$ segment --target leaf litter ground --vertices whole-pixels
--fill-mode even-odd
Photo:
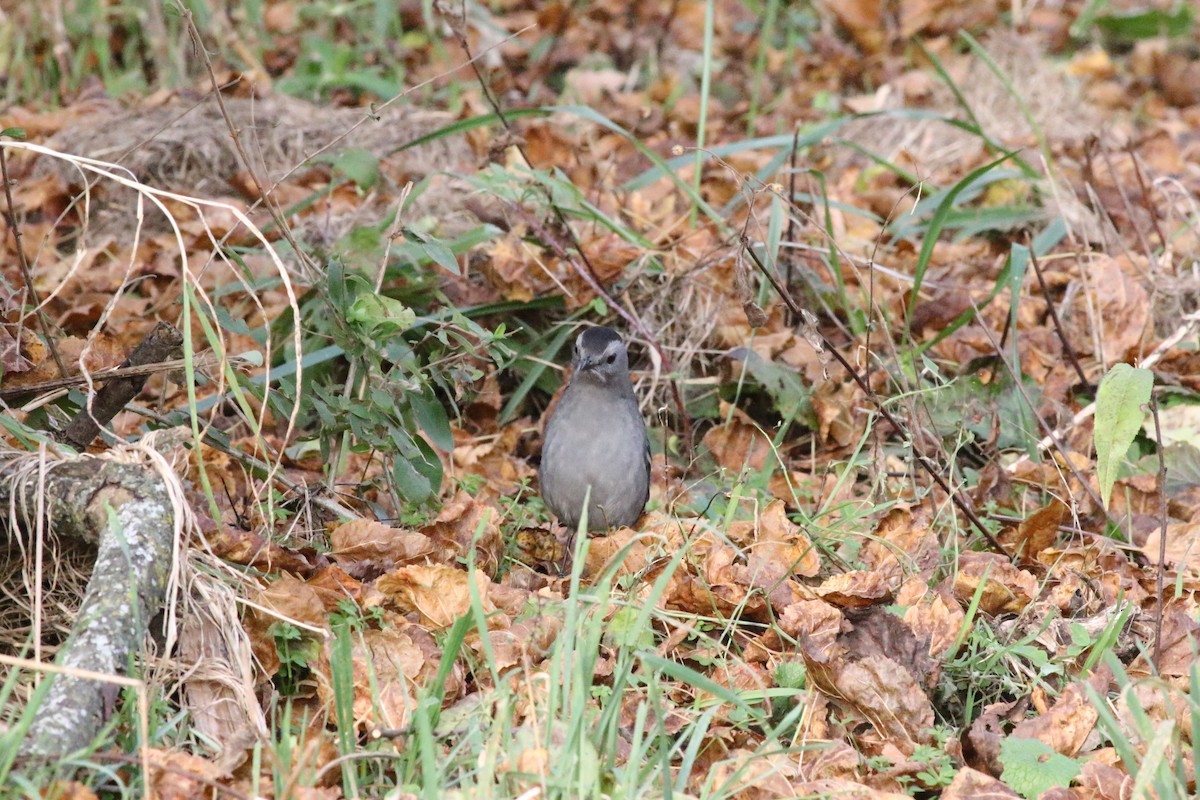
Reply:
[[[163,92],[129,110],[79,101],[57,112],[12,108],[5,120],[61,151],[105,158],[128,151],[131,170],[151,185],[247,206],[262,194],[250,172],[262,171],[298,240],[373,281],[391,243],[468,238],[450,266],[384,272],[380,288],[422,310],[493,307],[480,324],[525,332],[495,351],[466,331],[437,395],[453,410],[432,512],[399,501],[390,475],[396,452],[350,444],[331,462],[318,414],[290,429],[285,408],[268,402],[248,410],[227,397],[200,412],[228,447],[202,444],[178,464],[199,520],[192,564],[224,565],[210,591],[231,590],[246,603],[226,656],[239,669],[180,678],[195,732],[156,752],[156,791],[198,792],[181,771],[245,792],[331,797],[350,791],[341,758],[372,749],[438,759],[443,788],[469,794],[572,793],[590,751],[612,783],[653,750],[681,793],[734,797],[907,794],[1119,797],[1130,778],[1162,790],[1194,788],[1197,532],[1194,344],[1198,102],[1179,81],[1179,48],[1168,38],[1107,47],[1069,38],[1070,12],[1037,7],[1010,34],[994,7],[903,3],[900,27],[882,24],[882,5],[859,2],[814,17],[800,48],[769,39],[745,6],[715,3],[711,97],[701,118],[702,4],[646,4],[635,10],[508,4],[492,20],[511,33],[484,79],[506,105],[559,107],[406,148],[424,134],[492,110],[478,83],[461,81],[455,113],[317,108],[237,83],[235,124],[255,128],[252,164],[235,159],[224,119],[210,105]],[[13,203],[64,361],[94,371],[116,365],[158,318],[178,323],[184,282],[221,312],[224,354],[261,350],[259,331],[292,313],[268,261],[232,217],[179,211],[180,233],[134,213],[135,197],[101,181],[83,207],[79,174],[48,157],[11,151]],[[651,509],[636,527],[592,539],[565,576],[566,551],[539,511],[534,490],[539,416],[557,381],[544,365],[569,351],[528,333],[564,317],[618,323],[643,355],[634,378],[656,441]],[[1167,469],[1163,484],[1152,425],[1125,459],[1108,507],[1101,505],[1089,401],[1112,363],[1149,363],[1157,374]],[[21,295],[7,291],[1,338],[5,391],[58,377],[44,341],[17,321]],[[896,431],[755,272],[745,238],[905,427]],[[932,459],[988,524],[1003,554],[984,542],[915,463],[914,452]],[[307,755],[291,762],[278,748],[247,758],[286,706]],[[464,56],[430,46],[413,64],[413,83],[462,64]],[[305,327],[323,276],[289,257]],[[220,621],[192,608],[178,647],[183,662]],[[149,387],[160,419],[188,404],[179,383],[157,377]],[[352,160],[303,158],[359,123],[330,153],[367,150],[378,170],[359,171]],[[404,761],[380,775],[410,789],[431,773]],[[347,522],[294,492],[327,486]],[[7,286],[23,286],[11,236],[4,241]],[[137,436],[147,418],[130,413],[113,420],[117,436]],[[225,236],[238,259],[213,262],[211,236]],[[397,384],[369,371],[359,385],[335,372],[358,392]],[[654,52],[658,64],[631,70],[630,54]],[[392,222],[408,181],[421,190]],[[248,466],[247,455],[277,465],[267,476]],[[553,45],[540,61],[529,49],[538,39]],[[36,426],[36,403],[13,411]],[[220,489],[201,495],[201,468]],[[577,724],[592,750],[571,742]]]

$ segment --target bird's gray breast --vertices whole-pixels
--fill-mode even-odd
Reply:
[[[546,429],[540,478],[543,496],[551,510],[567,526],[579,525],[584,500],[590,487],[588,527],[592,529],[634,524],[644,508],[649,481],[646,459],[647,438],[644,423],[633,396],[612,396],[595,387],[572,386],[565,394]]]

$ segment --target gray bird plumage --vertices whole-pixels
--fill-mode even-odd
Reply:
[[[589,497],[587,508],[587,529],[596,530],[633,525],[641,515],[649,496],[650,463],[647,431],[629,380],[627,351],[619,335],[607,327],[585,329],[576,339],[572,379],[546,425],[539,478],[542,496],[549,510],[568,528],[577,529],[582,517],[585,497]]]

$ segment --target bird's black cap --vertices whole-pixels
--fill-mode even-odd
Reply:
[[[594,353],[602,352],[614,341],[620,341],[621,337],[613,329],[606,327],[594,327],[584,330],[580,335],[578,341],[580,349]]]

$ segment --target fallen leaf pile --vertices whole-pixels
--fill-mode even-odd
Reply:
[[[1200,644],[1200,423],[1196,415],[1200,122],[1195,35],[1121,38],[1124,17],[1114,11],[1088,27],[1095,5],[860,1],[780,6],[773,28],[745,2],[494,2],[463,21],[439,10],[446,42],[407,41],[405,83],[431,91],[379,109],[361,86],[338,89],[317,105],[269,89],[305,64],[298,3],[268,2],[265,74],[218,55],[214,74],[233,78],[225,114],[208,101],[209,78],[132,103],[80,98],[55,111],[33,98],[2,111],[0,128],[23,127],[31,144],[120,164],[158,191],[161,208],[116,179],[30,147],[5,148],[12,212],[22,235],[0,241],[0,394],[13,421],[39,428],[47,413],[29,392],[118,365],[157,321],[222,331],[193,341],[214,357],[194,392],[206,438],[176,462],[198,524],[192,547],[239,571],[238,676],[180,679],[203,750],[151,749],[158,797],[200,797],[212,783],[247,795],[291,774],[295,797],[342,797],[347,751],[370,747],[400,758],[423,735],[455,766],[473,746],[497,757],[461,767],[513,796],[555,785],[563,752],[582,750],[562,712],[568,706],[604,735],[604,771],[638,758],[646,729],[687,742],[667,755],[679,795],[749,797],[1127,798],[1167,772],[1195,791],[1196,652]],[[651,507],[636,526],[592,537],[579,552],[547,523],[536,496],[539,423],[571,348],[521,351],[522,338],[567,316],[621,326],[634,344],[634,378],[655,446]],[[278,366],[298,360],[330,402],[421,390],[411,370],[438,374],[436,401],[450,411],[445,439],[409,431],[440,462],[442,481],[423,508],[399,500],[392,453],[321,429],[336,421],[230,391],[230,379],[265,380],[251,352]],[[1160,389],[1158,428],[1149,420],[1103,506],[1088,405],[1114,363],[1149,366]],[[292,333],[337,292],[327,279],[331,263],[418,315],[357,351],[331,333],[335,353],[297,353]],[[177,373],[153,376],[140,399],[154,415],[126,412],[110,424],[118,438],[181,421],[190,401]],[[304,753],[250,755],[286,698]],[[180,649],[202,662],[215,622],[187,622]],[[433,340],[449,355],[431,365],[404,360]],[[453,79],[453,101],[430,111],[418,106]],[[379,374],[347,372],[351,357],[374,358]],[[232,144],[232,130],[254,145],[249,165]],[[587,672],[569,693],[564,662]],[[265,231],[263,242],[240,224],[234,208]],[[84,785],[61,783],[64,796],[92,797]],[[486,90],[461,67],[473,55]],[[473,125],[498,104],[506,120]],[[183,195],[217,202],[198,211]],[[853,381],[829,347],[859,372]]]

